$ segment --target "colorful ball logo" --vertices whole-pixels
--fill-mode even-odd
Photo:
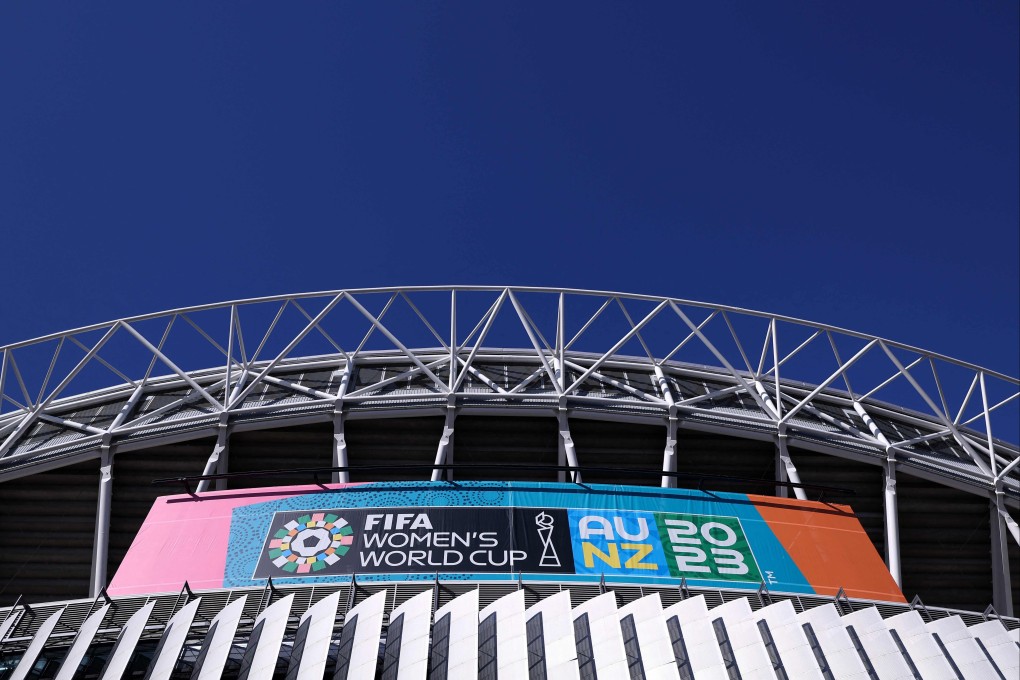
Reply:
[[[353,530],[347,521],[334,514],[315,513],[302,516],[287,523],[275,533],[269,544],[269,556],[274,565],[286,572],[301,574],[319,571],[336,563],[350,548],[353,543]]]

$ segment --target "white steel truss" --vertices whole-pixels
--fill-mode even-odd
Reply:
[[[595,291],[517,287],[411,287],[333,291],[253,299],[173,310],[74,329],[0,348],[0,480],[154,443],[161,436],[221,434],[247,418],[335,419],[339,460],[343,458],[343,419],[402,410],[448,415],[437,458],[448,459],[456,412],[543,408],[560,419],[561,445],[575,458],[565,415],[611,413],[631,419],[662,422],[668,429],[663,471],[675,470],[675,427],[727,426],[843,455],[870,457],[884,466],[912,465],[919,474],[995,498],[997,489],[1005,504],[1019,505],[1017,430],[1020,414],[1020,379],[900,343],[798,319],[685,300]]]

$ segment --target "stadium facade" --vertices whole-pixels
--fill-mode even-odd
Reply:
[[[428,287],[332,291],[205,305],[99,324],[3,347],[0,378],[0,678],[488,678],[1017,677],[1020,580],[1010,575],[1020,559],[1016,513],[1020,505],[1020,380],[904,344],[803,320],[684,300],[593,291],[488,287]]]

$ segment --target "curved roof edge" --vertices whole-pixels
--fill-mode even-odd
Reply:
[[[900,459],[924,472],[994,493],[997,488],[1012,496],[1020,476],[1016,431],[1020,417],[1020,379],[881,338],[782,316],[671,298],[592,291],[522,287],[409,287],[333,291],[225,302],[115,320],[0,348],[0,477],[110,445],[132,448],[166,437],[196,436],[221,422],[292,421],[327,417],[340,409],[374,418],[392,411],[442,412],[448,404],[479,412],[567,408],[577,415],[659,421],[676,417],[691,427],[730,429],[756,438],[789,435],[810,447],[842,455]]]

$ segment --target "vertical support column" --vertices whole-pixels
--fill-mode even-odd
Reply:
[[[886,560],[890,573],[897,585],[902,588],[902,573],[899,535],[896,478],[896,463],[895,452],[887,438],[860,403],[855,400],[854,409],[862,419],[870,432],[885,448],[886,454],[886,460],[883,466],[884,510],[885,544]]]
[[[454,427],[456,415],[456,403],[454,397],[450,395],[447,407],[443,432],[437,450],[435,461],[436,465],[453,463],[453,449]],[[453,480],[453,470],[432,469],[431,481]]]
[[[678,426],[678,418],[674,415],[670,415],[667,420],[667,437],[664,451],[663,466],[663,471],[669,473],[676,473],[677,469],[677,459],[676,455]],[[677,484],[677,478],[671,475],[664,475],[661,479],[661,488],[676,488]]]
[[[887,457],[884,466],[884,516],[887,566],[897,586],[902,587],[900,547],[898,519],[896,479],[896,463],[894,457]]]
[[[334,430],[332,460],[332,467],[345,467],[349,466],[348,450],[345,438],[345,425],[346,415],[340,402],[334,411],[333,422]],[[334,471],[331,476],[333,483],[350,483],[350,476],[347,470],[341,471]]]
[[[575,468],[578,466],[578,462],[576,452],[569,428],[569,425],[565,403],[561,402],[561,406],[557,409],[557,415],[559,434],[559,442],[560,460],[566,460],[561,465],[568,465]],[[582,476],[580,471],[572,471],[564,476],[568,480],[575,483],[582,483]]]
[[[776,440],[777,449],[779,458],[778,462],[782,467],[787,480],[798,485],[801,481],[799,474],[793,462],[788,450],[786,429],[784,425],[780,425]],[[806,492],[800,487],[794,489],[795,497],[800,500],[807,500]]]
[[[229,472],[229,441],[230,429],[225,419],[220,424],[218,428],[216,445],[215,450],[217,457],[217,461],[216,474],[225,474]],[[216,490],[226,490],[229,481],[225,479],[218,479],[216,482]]]
[[[998,614],[1005,616],[1014,616],[1008,548],[1007,542],[1008,536],[1005,518],[1006,514],[1002,484],[1000,480],[996,485],[995,490],[990,502],[993,600],[992,604]]]
[[[567,466],[567,462],[566,451],[563,436],[557,436],[557,466]],[[568,481],[569,477],[568,473],[564,470],[559,470],[557,473],[557,482],[564,483]]]
[[[333,467],[345,467],[349,465],[348,450],[345,437],[345,426],[346,414],[344,408],[344,398],[351,382],[355,368],[353,360],[348,357],[338,390],[338,395],[334,405],[334,435],[332,463]],[[344,471],[334,471],[331,476],[332,483],[350,483],[349,471]]]
[[[675,473],[677,469],[676,453],[678,424],[677,409],[671,389],[660,366],[655,364],[654,369],[659,390],[667,404],[668,412],[666,445],[665,445],[662,471],[668,473]],[[673,488],[677,486],[676,477],[668,474],[661,477],[661,488]]]
[[[775,454],[774,466],[775,468],[775,478],[777,482],[785,482],[789,481],[786,469],[781,452],[780,444],[778,435],[777,435],[774,448]],[[782,484],[777,484],[775,488],[775,496],[782,498],[789,498],[789,487]]]
[[[228,414],[222,413],[218,426],[216,443],[203,471],[202,475],[225,474],[229,471],[229,433]],[[209,490],[209,480],[201,480],[197,486],[197,492],[204,492]],[[216,480],[216,490],[224,490],[226,486],[226,480]]]
[[[109,533],[112,498],[112,479],[113,456],[107,436],[101,447],[101,452],[99,474],[99,490],[97,504],[90,592],[90,597],[97,597],[106,585],[108,560]]]

